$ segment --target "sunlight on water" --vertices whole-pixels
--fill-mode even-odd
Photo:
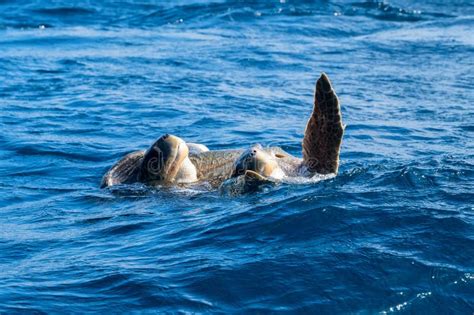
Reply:
[[[24,1],[2,0],[0,10],[0,313],[126,313],[130,312],[368,314],[378,313],[469,314],[474,313],[474,136],[473,8],[471,0],[313,1],[191,1]],[[313,105],[314,84],[322,71],[328,74],[341,101],[345,129],[339,174],[309,178],[287,178],[277,185],[266,185],[248,194],[226,194],[206,186],[152,188],[138,184],[99,189],[101,178],[108,168],[127,153],[147,148],[164,133],[176,134],[189,142],[203,143],[211,149],[247,148],[257,143],[280,146],[286,151],[301,158],[303,132]]]
[[[320,175],[322,174],[316,174],[309,178],[305,177],[284,177],[282,180],[283,183],[296,185],[301,184],[315,184],[321,181],[328,180],[336,177],[336,175],[334,174]]]

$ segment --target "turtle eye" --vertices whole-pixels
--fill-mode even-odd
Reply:
[[[275,157],[280,158],[284,158],[285,156],[281,154],[277,153],[276,152]]]

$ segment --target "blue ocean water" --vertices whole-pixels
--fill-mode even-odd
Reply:
[[[329,313],[366,313],[473,314],[474,308],[474,6],[471,0],[315,1],[131,1],[1,0],[0,13],[0,313],[117,312]],[[191,142],[205,143],[212,149],[248,147],[253,144],[279,145],[292,154],[300,155],[304,126],[311,111],[314,83],[321,72],[328,73],[340,98],[346,130],[342,148],[340,173],[336,178],[309,185],[282,185],[260,193],[234,197],[190,189],[153,190],[136,187],[114,191],[98,189],[102,174],[127,152],[145,148],[163,133],[173,133]]]

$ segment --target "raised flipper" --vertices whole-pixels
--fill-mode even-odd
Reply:
[[[323,72],[317,82],[316,87],[313,112],[307,124],[303,141],[303,164],[310,173],[317,173],[322,174],[337,173],[339,165],[339,156],[344,128],[342,121],[339,101],[326,74]]]
[[[145,151],[136,151],[128,154],[119,161],[112,167],[109,170],[103,177],[101,183],[100,188],[103,188],[119,184],[128,184],[136,182],[139,180],[140,166],[144,156]]]

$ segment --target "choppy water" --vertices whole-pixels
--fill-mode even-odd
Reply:
[[[471,314],[474,310],[474,36],[474,7],[471,0],[445,1],[257,1],[155,1],[1,1],[0,11],[0,312],[123,312],[128,311],[365,313],[398,312]],[[145,148],[163,133],[173,133],[189,141],[204,143],[213,149],[246,147],[257,142],[280,146],[294,154],[300,154],[300,142],[311,107],[314,82],[323,70],[330,76],[341,100],[346,127],[339,176],[316,184],[280,186],[262,193],[232,198],[213,193],[189,190],[154,191],[132,188],[114,192],[98,189],[100,178],[110,165],[129,151]]]

